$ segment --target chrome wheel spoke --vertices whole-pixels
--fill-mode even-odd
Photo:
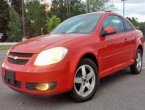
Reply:
[[[93,71],[89,71],[91,72],[87,74],[87,78],[88,82],[93,76],[94,78],[94,74]]]
[[[84,92],[85,88],[85,87],[83,84],[80,88],[80,90],[78,91],[81,96]]]
[[[140,71],[142,67],[142,58],[141,53],[138,53],[137,55],[136,64],[137,62],[136,67],[139,72]]]
[[[87,83],[86,86],[88,89],[88,90],[92,90],[92,85],[89,83]]]
[[[139,65],[138,62],[136,66],[137,66],[138,69]]]
[[[137,56],[136,62],[139,62],[139,58]]]
[[[82,72],[82,76],[84,79],[86,75],[86,71],[85,66],[83,66],[81,68]]]
[[[142,64],[141,65],[141,60],[139,63],[139,68],[141,68]]]

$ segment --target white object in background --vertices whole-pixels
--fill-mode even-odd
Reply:
[[[27,38],[25,37],[23,37],[22,40],[23,41],[27,40]]]
[[[3,33],[0,33],[0,39],[2,39]]]
[[[19,42],[4,42],[0,43],[0,45],[14,45],[18,43]]]

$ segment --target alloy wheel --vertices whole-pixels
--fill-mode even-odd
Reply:
[[[136,60],[136,67],[138,71],[140,71],[142,67],[142,56],[140,52],[138,52]]]
[[[74,87],[77,94],[82,97],[86,97],[91,94],[94,89],[95,85],[96,77],[95,78],[95,73],[92,67],[88,65],[85,65],[87,64],[81,66],[77,69],[74,81]]]

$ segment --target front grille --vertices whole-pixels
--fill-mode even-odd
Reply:
[[[9,63],[21,65],[25,65],[28,61],[29,60],[19,59],[14,59],[9,57],[8,60]]]
[[[14,52],[10,52],[8,56],[8,62],[14,64],[21,65],[25,65],[33,55],[32,53],[22,53]]]
[[[23,57],[29,57],[27,58],[32,57],[33,54],[31,53],[19,53],[15,52],[11,52],[8,54],[12,56]]]

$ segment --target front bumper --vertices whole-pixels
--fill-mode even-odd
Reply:
[[[29,64],[24,65],[20,65],[12,64],[7,61],[7,57],[4,61],[2,65],[2,77],[3,81],[6,85],[12,89],[16,90],[17,91],[29,94],[40,95],[51,95],[63,93],[69,91],[73,88],[73,73],[70,68],[70,64],[71,66],[68,56],[71,57],[71,55],[69,55],[60,62],[56,64],[47,66],[39,67],[34,66],[33,63],[33,62],[37,55],[34,55],[32,59],[27,63]],[[54,89],[44,91],[32,90],[28,90],[27,87],[28,82],[29,84],[33,84],[38,83],[53,83],[51,82],[55,82],[56,85]],[[6,70],[14,71],[15,75],[15,81],[18,82],[18,85],[12,85],[6,82],[5,80],[5,76]]]

